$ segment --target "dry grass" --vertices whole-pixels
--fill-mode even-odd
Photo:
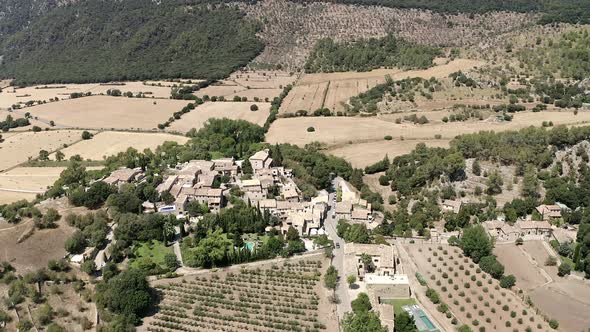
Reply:
[[[40,150],[53,151],[63,147],[64,144],[71,144],[81,139],[81,131],[73,130],[59,130],[55,131],[47,131],[35,133],[33,132],[25,132],[14,135],[8,136],[3,143],[0,143],[0,171],[8,169],[26,161],[30,158],[37,158]]]
[[[389,141],[385,140],[370,142],[347,144],[334,146],[327,150],[327,153],[343,158],[350,162],[353,167],[358,167],[363,168],[383,159],[386,153],[390,159],[409,153],[413,150],[418,143],[424,143],[430,147],[449,147],[449,139],[433,140],[405,140],[404,141],[396,140]]]
[[[67,159],[74,155],[79,155],[84,159],[97,160],[101,160],[105,157],[126,151],[130,147],[135,149],[141,152],[145,149],[154,149],[166,141],[173,141],[183,145],[189,139],[186,137],[162,133],[142,133],[120,132],[100,132],[91,139],[82,141],[61,150]],[[50,157],[54,160],[54,155]]]
[[[199,106],[190,112],[183,115],[181,119],[172,123],[168,130],[178,132],[187,132],[193,128],[199,129],[204,126],[205,122],[211,118],[227,118],[237,120],[239,119],[248,121],[259,125],[263,125],[267,118],[270,111],[270,103],[238,102],[209,102]],[[259,111],[251,111],[250,106],[254,104],[258,105]]]
[[[35,199],[37,194],[33,193],[25,193],[19,192],[1,191],[0,189],[0,205],[4,204],[8,204],[21,200],[25,200],[30,201]]]
[[[5,138],[12,132],[20,132],[30,130],[32,129],[32,126],[37,126],[41,128],[46,128],[50,127],[49,125],[40,121],[39,121],[32,118],[28,121],[32,124],[25,127],[11,128],[9,132],[0,132],[0,134]],[[16,119],[24,117],[23,112],[13,112],[4,110],[0,110],[0,121],[4,121],[8,115],[9,115]]]
[[[20,243],[17,243],[17,239],[32,226],[33,222],[29,221],[23,221],[14,228],[4,229],[0,231],[0,242],[4,244],[0,250],[0,256],[2,260],[10,262],[18,271],[22,273],[35,271],[41,267],[45,267],[50,260],[55,259],[59,259],[65,256],[64,241],[74,233],[75,229],[69,226],[63,221],[59,221],[59,227],[54,229],[37,230],[27,239]]]
[[[30,101],[48,101],[56,97],[61,100],[65,99],[69,99],[72,93],[85,93],[90,92],[93,94],[105,94],[108,89],[117,89],[123,92],[131,91],[134,95],[140,92],[144,93],[149,98],[153,97],[158,98],[170,98],[171,94],[171,88],[164,86],[152,86],[144,85],[143,82],[124,82],[119,84],[107,85],[103,85],[98,83],[86,84],[57,84],[37,86],[33,86],[22,88],[9,87],[0,93],[0,108],[8,108],[14,104],[23,103]]]
[[[507,130],[515,130],[534,125],[539,126],[544,121],[551,121],[556,125],[562,124],[566,125],[581,124],[590,121],[590,112],[581,112],[575,116],[572,111],[547,111],[538,113],[528,112],[522,112],[514,115],[514,119],[510,122],[483,121],[471,122],[437,123],[422,125],[417,125],[406,123],[398,124],[378,118],[374,117],[369,118],[347,117],[308,117],[279,119],[272,124],[266,140],[270,143],[288,143],[302,145],[315,141],[323,142],[329,144],[339,144],[351,142],[374,140],[381,140],[385,135],[412,140],[429,140],[438,135],[445,139],[449,139],[458,135],[477,132],[484,130],[502,131]],[[316,132],[310,133],[306,131],[308,127],[314,127]]]
[[[189,102],[178,100],[153,100],[145,98],[134,98],[99,96],[93,96],[40,105],[21,110],[21,112],[27,111],[41,119],[47,121],[53,120],[57,126],[73,128],[120,129],[141,129],[148,130],[156,128],[158,124],[166,121],[173,113],[181,110]]]
[[[379,69],[366,72],[345,72],[304,74],[282,104],[281,113],[294,113],[298,110],[314,110],[321,107],[326,107],[334,111],[341,111],[345,108],[341,105],[347,102],[350,98],[368,90],[379,84],[384,83],[387,74],[394,80],[403,79],[409,77],[420,77],[426,79],[433,77],[441,79],[446,77],[450,74],[459,70],[466,71],[484,64],[480,61],[465,59],[457,59],[449,62],[445,60],[440,64],[428,69],[422,70]]]
[[[37,191],[41,193],[45,191],[47,187],[52,185],[59,176],[61,172],[66,168],[64,167],[18,167],[6,172],[0,173],[0,190],[5,189],[29,191]]]
[[[557,276],[557,266],[545,266],[545,260],[552,254],[547,250],[548,244],[541,241],[526,241],[523,246],[517,248],[513,244],[497,245],[494,251],[498,256],[500,260],[506,267],[506,273],[513,273],[517,279],[517,286],[525,289],[525,295],[530,296],[535,306],[551,318],[558,320],[560,324],[560,330],[567,331],[583,331],[590,325],[590,318],[587,314],[590,309],[590,285],[582,280],[571,278],[565,278]]]

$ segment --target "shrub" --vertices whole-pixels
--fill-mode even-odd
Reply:
[[[315,128],[311,126],[307,128],[307,132],[315,132]]]
[[[550,320],[549,321],[549,326],[553,329],[557,329],[559,326],[559,322],[557,320],[553,319],[552,319]]]
[[[426,296],[430,299],[432,303],[436,304],[440,303],[440,298],[438,294],[434,289],[428,288],[426,292]]]
[[[500,282],[500,286],[503,288],[510,288],[514,286],[515,284],[516,279],[515,278],[513,275],[509,275],[501,278]]]
[[[566,262],[564,262],[558,266],[558,275],[562,277],[570,274],[571,272],[572,267],[571,267],[570,263]]]
[[[556,266],[557,264],[557,258],[554,256],[548,256],[545,262],[546,267],[547,266]]]
[[[386,140],[390,141],[394,138],[390,135],[386,135],[385,137],[384,135],[384,140]]]

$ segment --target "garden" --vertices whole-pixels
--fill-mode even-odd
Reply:
[[[163,296],[157,314],[146,321],[146,330],[154,332],[177,331],[257,331],[263,332],[282,331],[327,331],[327,326],[338,325],[334,322],[326,322],[328,315],[320,313],[321,294],[320,281],[323,269],[322,260],[301,260],[295,262],[290,260],[283,263],[268,265],[263,267],[232,269],[193,276],[161,281],[154,286]]]
[[[465,325],[473,331],[552,331],[556,322],[547,320],[528,304],[509,287],[491,275],[483,271],[480,266],[464,255],[460,248],[451,246],[421,245],[408,245],[407,250],[417,266],[420,272],[417,278],[421,285],[426,288],[426,295],[432,303],[436,305],[439,313],[457,327]],[[502,278],[506,284],[506,278]]]

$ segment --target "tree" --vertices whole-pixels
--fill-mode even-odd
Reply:
[[[514,275],[506,275],[508,276],[503,276],[500,280],[500,286],[504,288],[510,288],[514,286],[516,281],[516,277],[515,279]]]
[[[252,104],[250,107],[250,110],[254,112],[254,111],[258,111],[259,108],[258,107],[256,104]]]
[[[90,275],[94,274],[94,271],[95,273],[97,267],[96,266],[95,262],[92,260],[87,260],[83,263],[82,263],[80,267],[82,271]]]
[[[379,318],[375,312],[369,311],[364,311],[357,313],[346,313],[342,321],[343,332],[387,332],[387,328],[383,327]]]
[[[360,293],[357,298],[351,302],[352,311],[354,312],[345,314],[342,324],[344,332],[385,332],[388,330],[382,326],[378,316],[370,310],[372,309],[367,293]]]
[[[477,159],[473,161],[472,168],[472,173],[477,176],[480,176],[481,174],[481,167],[478,160]]]
[[[348,275],[347,278],[347,282],[349,285],[349,287],[353,287],[351,286],[356,282],[357,278],[355,275]]]
[[[66,250],[67,251],[71,254],[81,254],[86,246],[86,240],[84,236],[81,231],[76,231],[71,237],[66,240],[64,245]]]
[[[476,225],[465,228],[461,240],[461,246],[463,250],[465,255],[472,258],[474,262],[478,262],[482,257],[491,255],[493,246],[491,241],[487,234],[486,230],[480,225]]]
[[[179,267],[179,263],[175,254],[171,253],[169,253],[164,256],[164,263],[166,266],[170,271],[174,271]]]
[[[472,332],[472,330],[469,326],[465,325],[463,325],[459,327],[458,332]]]
[[[490,274],[493,278],[498,279],[499,279],[503,276],[505,268],[504,267],[500,262],[498,262],[495,256],[485,256],[480,259],[479,264],[480,268],[485,272]]]
[[[40,150],[39,153],[38,159],[44,161],[49,160],[49,152],[45,150]]]
[[[84,140],[88,140],[92,138],[93,136],[90,132],[86,131],[83,131],[82,135],[82,139]]]
[[[333,290],[335,290],[337,285],[338,273],[334,266],[330,266],[327,270],[324,276],[324,284],[326,288]]]
[[[563,263],[559,265],[558,270],[558,275],[562,277],[563,277],[570,274],[572,269],[571,265],[567,262],[563,262]]]
[[[138,270],[129,270],[123,272],[107,281],[99,283],[96,288],[96,302],[101,307],[109,309],[113,313],[127,316],[136,323],[139,322],[139,317],[143,317],[147,312],[154,302],[154,297],[144,274]]]
[[[536,198],[539,196],[538,189],[538,180],[536,168],[533,165],[529,164],[525,168],[521,191],[522,196],[527,197]]]
[[[175,200],[174,196],[169,192],[167,190],[160,195],[160,199],[167,205],[168,205],[172,204]]]
[[[66,332],[66,329],[59,325],[55,323],[53,323],[48,326],[46,331],[49,332]]]
[[[343,237],[346,242],[363,243],[370,243],[370,235],[366,225],[362,224],[351,224],[347,229],[343,235]]]
[[[418,331],[416,327],[414,318],[413,317],[409,315],[409,313],[404,310],[400,311],[402,312],[396,313],[395,312],[394,322],[394,326],[395,332],[416,332]]]
[[[365,253],[362,253],[360,258],[364,268],[365,272],[370,273],[374,271],[375,270],[375,266],[373,262],[373,260],[371,256]]]
[[[489,175],[486,183],[488,188],[486,189],[487,194],[492,195],[496,195],[502,193],[503,180],[500,174],[497,170],[493,170]]]
[[[206,237],[200,240],[194,252],[195,254],[195,259],[198,265],[205,267],[211,267],[221,263],[222,264],[229,246],[233,244],[222,231],[222,229],[218,227],[214,231],[208,230]]]
[[[63,152],[60,150],[61,151],[57,151],[55,155],[55,159],[56,161],[60,161],[64,160],[65,156]]]
[[[359,293],[356,299],[351,302],[351,307],[353,311],[353,312],[357,313],[363,311],[370,311],[372,308],[369,298],[367,294],[363,292]]]
[[[50,323],[53,318],[54,314],[55,314],[53,309],[50,305],[46,303],[39,308],[37,312],[37,319],[42,325],[46,325]]]
[[[294,227],[290,226],[286,234],[286,240],[289,241],[294,241],[299,240],[299,234],[297,230]]]

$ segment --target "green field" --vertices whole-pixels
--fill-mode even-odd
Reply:
[[[155,241],[141,243],[135,247],[134,252],[136,257],[130,264],[131,268],[139,268],[142,266],[149,265],[150,262],[156,264],[162,268],[166,268],[164,257],[168,254],[174,254],[172,246],[166,247],[162,242],[153,240]]]
[[[412,305],[417,304],[416,300],[412,298],[408,298],[410,299],[399,299],[385,300],[382,302],[392,305],[394,310],[394,314],[396,314],[402,311],[402,306],[408,305]]]

